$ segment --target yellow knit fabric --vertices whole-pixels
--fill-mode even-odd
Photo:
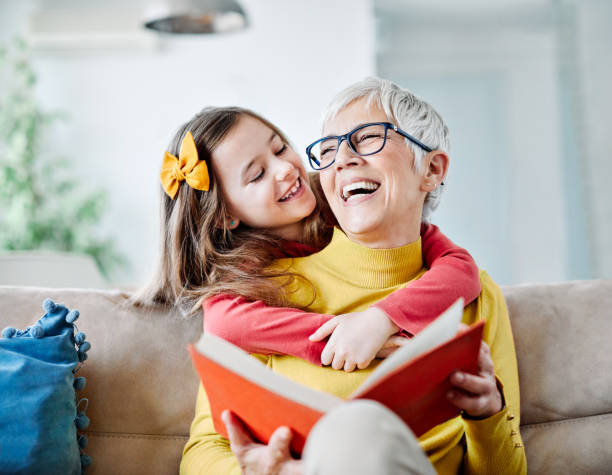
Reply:
[[[505,409],[488,419],[476,421],[457,417],[435,427],[419,438],[419,442],[438,472],[443,474],[470,473],[526,473],[525,455],[519,431],[519,417],[520,413],[517,369],[513,341],[505,303],[501,292],[485,272],[481,271],[482,292],[477,300],[466,307],[462,322],[469,324],[482,319],[486,320],[483,337],[490,347],[498,379],[504,388]],[[291,299],[315,312],[330,314],[338,314],[362,310],[424,273],[420,240],[399,248],[391,249],[368,249],[352,242],[340,231],[336,229],[331,243],[323,250],[308,257],[278,260],[276,267],[293,271],[305,277],[292,284]],[[181,473],[189,474],[202,473],[216,474],[241,473],[234,457],[231,453],[228,442],[214,431],[206,395],[200,385],[195,417],[181,463]],[[348,373],[314,365],[295,357],[278,355],[268,356],[254,355],[272,369],[302,384],[346,398],[362,383],[380,361],[375,360],[369,368]]]

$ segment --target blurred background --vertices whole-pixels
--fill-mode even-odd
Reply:
[[[206,105],[240,105],[254,109],[281,127],[300,151],[319,134],[321,112],[336,91],[370,74],[389,78],[432,103],[445,118],[451,131],[451,167],[442,203],[432,220],[453,240],[468,250],[499,284],[507,284],[612,277],[612,190],[608,182],[612,174],[609,112],[612,108],[612,2],[605,0],[290,0],[111,0],[103,2],[76,0],[0,0],[0,128],[0,283],[80,286],[138,286],[152,272],[158,244],[159,169],[164,150],[178,126]],[[203,12],[207,15],[197,21],[168,20],[173,13]],[[89,277],[69,265],[72,259],[88,261]],[[46,282],[39,265],[44,260],[53,272]]]

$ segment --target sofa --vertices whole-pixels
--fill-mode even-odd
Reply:
[[[86,451],[94,460],[87,474],[177,474],[182,450],[188,436],[198,384],[186,346],[197,339],[202,329],[201,318],[185,319],[169,308],[134,308],[127,303],[126,294],[118,290],[59,289],[26,287],[0,286],[0,328],[7,326],[23,328],[35,322],[44,313],[40,305],[47,297],[80,311],[78,326],[91,343],[90,355],[79,373],[88,379],[82,394],[90,399],[87,414],[92,422],[84,432],[89,441]],[[521,430],[527,454],[529,474],[597,474],[612,473],[612,353],[609,346],[612,335],[612,279],[551,284],[506,286],[502,288],[506,297],[516,344],[521,390]]]

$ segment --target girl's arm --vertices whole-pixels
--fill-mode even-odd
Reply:
[[[437,226],[430,224],[424,224],[421,231],[422,239],[422,252],[425,265],[430,270],[421,277],[378,302],[374,306],[384,311],[394,323],[402,329],[413,335],[417,333],[430,323],[460,297],[464,299],[465,306],[477,298],[481,291],[481,287],[477,265],[469,253],[464,249],[457,246],[440,231]]]
[[[456,246],[433,225],[423,225],[421,230],[422,238],[422,251],[425,264],[431,269],[418,279],[409,283],[366,310],[338,316],[325,323],[309,338],[313,341],[320,341],[329,337],[321,355],[321,362],[334,368],[351,371],[356,368],[362,369],[368,366],[388,341],[389,336],[401,330],[401,334],[415,335],[430,323],[461,296],[466,305],[472,301],[479,295],[481,288],[477,266],[467,251]]]
[[[333,346],[326,347],[326,341],[321,341],[338,327],[358,323],[353,313],[340,324],[324,327],[330,331],[317,332],[325,323],[333,319],[332,315],[310,313],[292,308],[269,307],[259,301],[250,301],[242,297],[222,295],[207,299],[204,303],[204,329],[251,353],[292,355],[321,366],[321,355],[325,347],[325,364],[331,364],[336,353]],[[478,296],[480,289],[477,267],[467,251],[456,246],[433,225],[422,228],[423,254],[425,264],[432,269],[417,280],[398,290],[375,305],[376,309],[359,313],[376,313],[374,321],[379,322],[382,313],[401,329],[411,334],[415,334],[432,321],[458,298],[463,297],[466,304]],[[349,348],[348,359],[355,361],[354,366],[364,367],[359,361],[369,363],[378,351],[373,351],[372,358],[351,356],[352,341],[343,341],[341,330],[334,339],[334,346],[339,344]],[[309,336],[316,332],[318,341],[309,340]],[[333,367],[341,368],[345,365],[340,362]],[[350,334],[361,333],[360,328]]]
[[[308,336],[333,317],[333,315],[311,313],[289,307],[270,307],[259,301],[250,301],[244,298],[226,294],[212,297],[204,301],[204,331],[218,336],[250,353],[269,354],[282,354],[296,356],[317,365],[321,365],[321,353],[325,345],[324,341],[315,342],[309,340]]]

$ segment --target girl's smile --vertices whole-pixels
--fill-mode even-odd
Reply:
[[[312,213],[316,204],[316,199],[310,187],[306,172],[299,155],[273,130],[256,118],[244,114],[214,150],[211,157],[211,162],[220,186],[227,201],[230,215],[226,218],[233,221],[235,226],[241,223],[254,228],[266,228],[283,239],[300,240],[302,232],[301,221]]]
[[[281,202],[287,202],[292,200],[297,199],[303,195],[305,188],[302,184],[302,180],[299,176],[296,181],[292,187],[278,200]]]

